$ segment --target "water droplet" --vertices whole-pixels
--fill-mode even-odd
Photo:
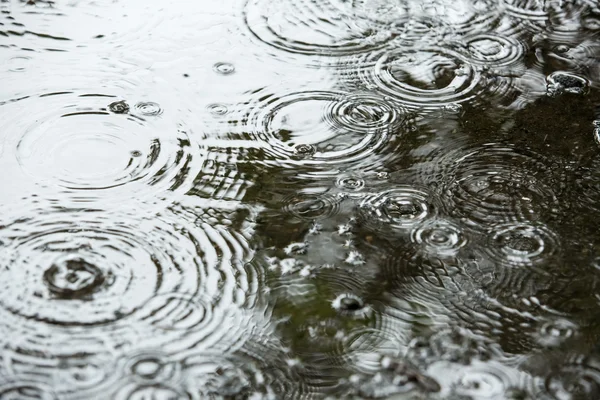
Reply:
[[[444,111],[450,114],[457,114],[461,113],[463,108],[461,104],[451,103],[444,106]]]
[[[134,157],[140,157],[142,156],[142,152],[138,150],[134,150],[131,152],[131,156]]]
[[[108,106],[110,110],[111,111],[116,114],[125,114],[129,112],[130,108],[126,101],[122,100],[122,101],[113,102]]]
[[[229,75],[234,73],[235,72],[235,68],[233,64],[225,62],[219,62],[213,65],[213,67],[214,71],[222,75]]]
[[[577,331],[577,325],[576,325],[570,321],[563,319],[555,319],[555,320],[544,322],[539,329],[538,337],[538,341],[542,346],[549,347],[556,347],[562,344],[566,340],[574,336]]]

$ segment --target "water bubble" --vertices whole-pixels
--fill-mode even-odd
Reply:
[[[140,102],[135,105],[134,108],[136,112],[144,116],[156,116],[161,115],[163,111],[159,104],[152,102]]]
[[[142,156],[142,152],[138,150],[134,150],[131,152],[131,156],[134,157],[140,157]]]
[[[547,87],[547,93],[550,95],[554,95],[563,93],[584,94],[589,90],[589,82],[584,78],[569,72],[561,71],[556,71],[546,77]]]
[[[108,105],[110,111],[111,111],[116,114],[126,114],[130,111],[130,107],[129,106],[125,100],[114,102]]]
[[[211,104],[207,106],[207,108],[211,114],[212,114],[216,116],[221,116],[226,115],[229,111],[228,107],[226,105],[222,104],[214,103],[216,104]]]
[[[213,65],[213,67],[214,71],[222,75],[229,75],[234,73],[235,72],[235,68],[233,64],[225,62],[219,62]]]

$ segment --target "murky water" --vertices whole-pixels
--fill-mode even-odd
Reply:
[[[317,399],[321,398],[452,399],[600,399],[600,4],[595,0],[258,0],[237,1],[0,0],[0,399]]]

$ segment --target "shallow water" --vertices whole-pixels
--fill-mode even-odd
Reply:
[[[332,398],[451,399],[600,399],[600,69],[600,5],[594,0],[226,0],[222,1],[0,0],[0,342],[0,399],[309,399]]]

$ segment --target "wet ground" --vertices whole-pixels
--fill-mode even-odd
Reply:
[[[0,399],[309,399],[332,398],[439,399],[600,399],[600,5],[594,0],[256,0],[244,1],[0,0]]]

